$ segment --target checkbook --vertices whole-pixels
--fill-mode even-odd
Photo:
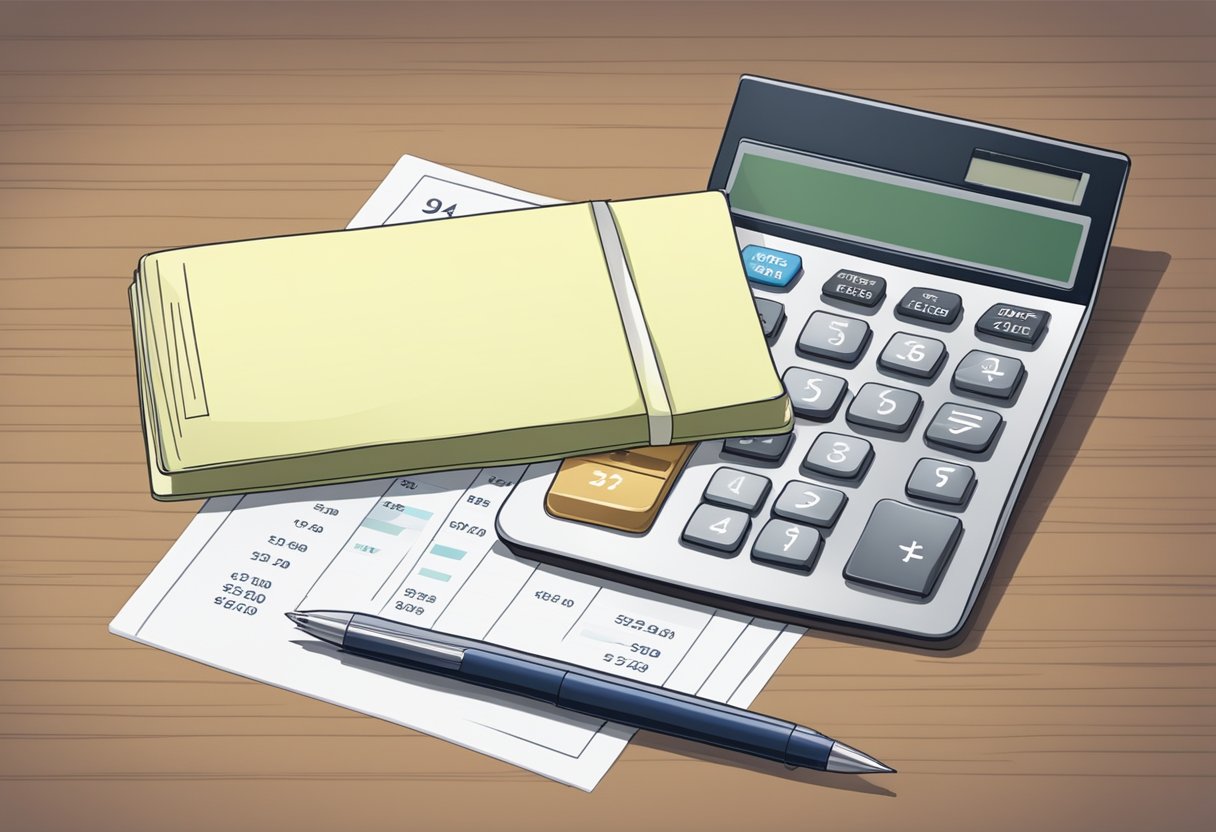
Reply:
[[[287,488],[398,474],[525,462],[640,446],[660,446],[723,436],[788,432],[794,418],[752,304],[725,197],[720,191],[622,201],[556,205],[426,222],[186,247],[143,256],[131,289],[141,399],[153,494],[167,500]]]

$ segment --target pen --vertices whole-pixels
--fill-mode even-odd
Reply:
[[[788,766],[844,773],[878,773],[895,771],[858,750],[805,727],[716,702],[466,638],[439,633],[371,615],[336,611],[299,611],[285,613],[297,627],[312,636],[359,655],[546,702],[582,714],[780,762]]]

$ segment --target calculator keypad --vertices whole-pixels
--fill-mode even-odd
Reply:
[[[1086,307],[994,286],[957,280],[739,229],[740,243],[800,257],[798,276],[781,288],[751,281],[759,318],[796,417],[793,433],[702,442],[698,444],[647,535],[633,537],[590,524],[533,519],[537,488],[547,488],[552,478],[537,465],[535,483],[524,476],[499,514],[499,528],[510,545],[594,564],[653,584],[672,583],[705,595],[704,600],[763,616],[927,639],[945,638],[962,624],[991,561],[1017,485],[1022,480],[1046,410],[1058,395],[1060,372],[1073,352]]]

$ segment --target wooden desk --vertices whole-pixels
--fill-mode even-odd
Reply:
[[[1216,131],[1216,5],[1156,3],[896,4],[500,4],[8,4],[0,6],[0,489],[0,825],[6,829],[684,829],[1192,829],[1216,814],[1216,337]],[[1094,320],[967,645],[945,656],[828,637],[805,637],[755,704],[758,709],[813,724],[898,766],[899,776],[863,779],[778,771],[646,734],[639,737],[590,796],[428,737],[110,637],[105,625],[193,516],[198,504],[158,505],[147,495],[125,291],[136,256],[151,249],[204,241],[342,227],[400,154],[405,151],[561,198],[617,197],[702,188],[740,75],[750,71],[1123,150],[1133,156],[1133,173]]]

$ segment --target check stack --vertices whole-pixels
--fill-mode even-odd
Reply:
[[[418,472],[537,461],[625,448],[789,431],[793,415],[760,329],[723,194],[709,192],[617,202],[562,205],[412,224],[240,241],[169,250],[141,257],[130,292],[142,413],[153,496],[171,500],[279,489]]]

